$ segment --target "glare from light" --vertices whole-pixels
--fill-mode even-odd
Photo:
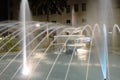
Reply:
[[[47,59],[46,58],[43,54],[42,52],[38,52],[40,53],[35,53],[33,56],[34,59],[39,59],[39,58],[43,59]]]
[[[40,27],[40,24],[36,24],[36,27]]]
[[[3,39],[1,38],[0,38],[1,41]]]
[[[24,67],[22,71],[22,74],[26,76],[30,74],[30,72],[29,68],[25,67]]]
[[[87,53],[87,50],[83,49],[77,49],[77,52],[80,53]]]
[[[78,58],[81,60],[85,60],[83,61],[87,60],[87,50],[83,49],[77,49]]]

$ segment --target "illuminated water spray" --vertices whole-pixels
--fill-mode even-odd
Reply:
[[[26,30],[27,25],[26,27],[26,21],[30,21],[30,16],[31,18],[30,14],[28,2],[27,0],[22,0],[21,3],[20,11],[21,9],[20,13],[20,17],[22,28],[22,36],[23,40],[22,43],[23,57],[23,68],[22,72],[24,75],[28,75],[29,74],[29,70],[27,64],[27,51],[26,44],[27,46],[26,40],[27,42],[26,37],[27,30],[26,32],[27,28]]]
[[[102,53],[101,58],[101,65],[103,74],[104,80],[106,80],[107,76],[106,78],[107,74],[107,59],[108,53],[107,40],[107,31],[105,23],[103,26],[103,35],[104,33],[103,38],[103,44],[104,48],[103,46],[102,51],[101,55]]]
[[[99,20],[100,24],[103,24],[104,23],[102,30],[103,40],[102,39],[103,43],[102,41],[102,47],[101,51],[102,51],[100,55],[102,56],[100,56],[101,58],[100,59],[102,71],[103,73],[104,80],[107,80],[105,79],[110,77],[107,75],[110,75],[106,73],[109,73],[109,69],[107,69],[107,65],[109,68],[108,63],[109,65],[108,60],[108,49],[107,45],[108,47],[107,42],[107,31],[108,28],[108,31],[111,31],[112,27],[111,29],[110,25],[114,24],[115,21],[113,8],[112,1],[113,0],[99,0]],[[106,24],[107,26],[107,29],[106,28]]]

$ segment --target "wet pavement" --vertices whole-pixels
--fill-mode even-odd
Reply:
[[[23,65],[22,56],[18,56],[10,65],[11,60],[15,57],[15,54],[11,55],[9,55],[0,61],[0,72],[2,72],[2,74],[0,74],[0,80],[86,80],[86,76],[87,78],[87,80],[103,80],[103,75],[101,67],[100,62],[98,55],[95,51],[92,51],[90,55],[90,61],[89,65],[88,62],[87,64],[89,51],[87,50],[82,50],[82,51],[75,55],[74,53],[71,64],[70,63],[70,59],[71,61],[72,54],[67,54],[63,53],[62,52],[60,56],[58,50],[57,52],[51,51],[47,52],[47,55],[44,55],[44,57],[42,52],[37,52],[34,56],[33,54],[29,60],[28,58],[30,70],[31,69],[37,68],[35,70],[31,70],[29,75],[26,76],[21,73],[22,69],[23,68],[19,68],[19,67],[22,63]],[[120,55],[116,54],[112,53],[114,52],[109,52],[109,57],[108,55],[109,61],[109,67],[108,76],[106,77],[110,78],[106,80],[119,80],[120,78]],[[36,65],[40,60],[40,62],[36,67]],[[55,58],[59,55],[58,59]],[[88,71],[88,76],[87,73],[87,69]],[[56,64],[55,62],[56,59]],[[9,63],[9,67],[8,65]]]

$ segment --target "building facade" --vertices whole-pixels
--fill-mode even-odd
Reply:
[[[49,17],[49,21],[51,22],[55,22],[64,24],[71,25],[76,27],[84,25],[89,24],[93,25],[97,23],[100,24],[105,24],[103,23],[110,25],[108,26],[113,26],[111,25],[118,23],[116,24],[120,25],[120,4],[119,6],[120,1],[118,0],[106,0],[106,3],[105,0],[68,0],[68,4],[66,8],[64,10],[61,15],[57,14],[58,13],[50,14]],[[19,18],[19,13],[20,7],[19,9],[20,4],[20,0],[10,0],[13,1],[9,4],[11,5],[10,8],[9,12],[10,16],[9,14],[9,19],[18,20]],[[45,14],[38,14],[38,11],[36,7],[35,12],[37,12],[32,14],[32,19],[36,21],[47,21],[47,18]]]
[[[66,8],[64,10],[61,15],[60,15],[56,13],[50,15],[49,17],[49,21],[52,22],[56,22],[60,23],[65,24],[76,26],[82,25],[88,22],[86,20],[87,6],[87,1],[85,0],[68,0],[68,4]],[[42,21],[47,21],[47,18],[45,14],[41,14],[43,15],[33,15],[33,20]]]

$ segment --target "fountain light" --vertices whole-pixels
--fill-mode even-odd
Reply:
[[[27,66],[22,69],[22,74],[26,76],[30,74],[30,71],[28,67]]]
[[[0,38],[1,41],[3,39],[1,38]]]
[[[36,24],[36,27],[40,27],[40,24]]]

